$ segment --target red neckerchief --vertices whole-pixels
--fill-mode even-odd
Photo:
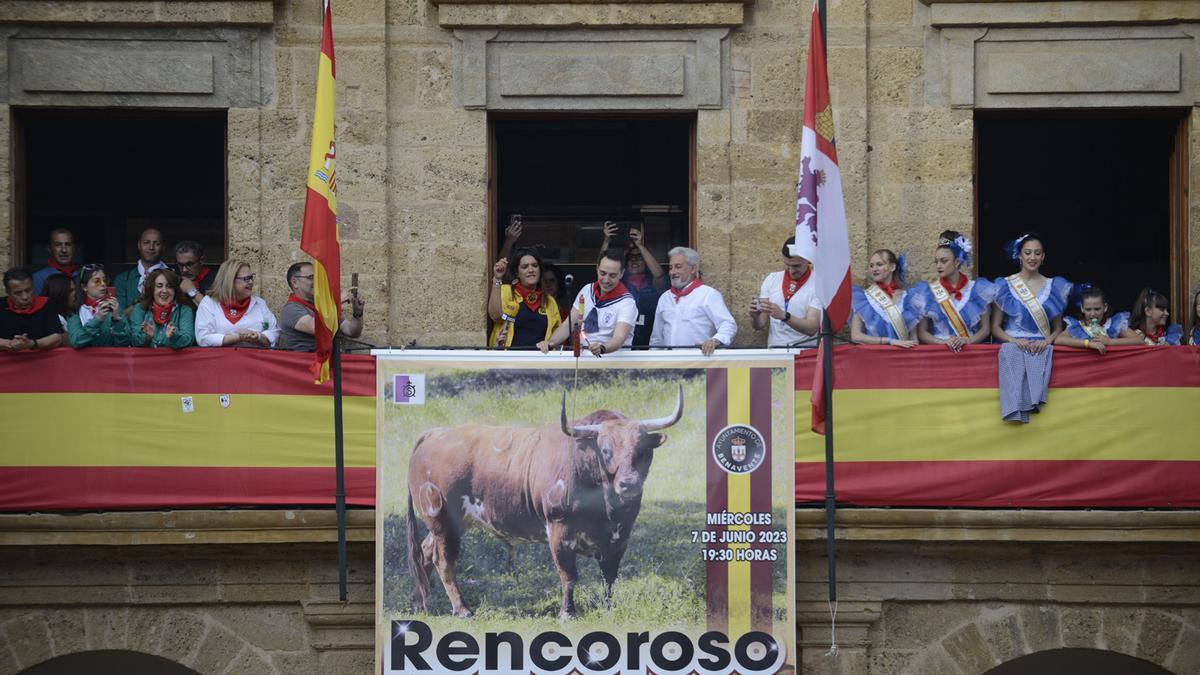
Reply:
[[[961,291],[969,281],[969,278],[965,275],[960,273],[959,278],[959,283],[952,285],[947,282],[946,277],[939,277],[939,282],[945,290],[954,296],[955,300],[962,300],[962,295]]]
[[[232,323],[236,323],[245,316],[247,310],[251,302],[252,297],[248,297],[241,301],[232,301],[228,304],[224,303],[220,303],[223,311],[227,319]]]
[[[805,284],[811,275],[812,271],[811,265],[802,276],[797,280],[791,279],[790,275],[785,269],[782,282],[782,291],[785,304],[790,301],[791,297]]]
[[[84,296],[84,305],[88,307],[95,308],[98,304],[102,300],[96,299],[89,295],[85,291]]]
[[[11,296],[6,297],[7,307],[11,313],[23,315],[30,315],[42,309],[48,303],[48,298],[44,296],[34,296],[33,301],[30,307],[22,309],[16,307]]]
[[[636,275],[627,273],[623,281],[630,290],[635,293],[651,285],[652,280],[645,271]]]
[[[877,286],[886,293],[889,298],[893,298],[894,293],[898,287],[898,283],[894,278],[891,283],[887,284],[880,282],[876,282]]]
[[[531,290],[526,289],[518,282],[512,283],[512,292],[519,297],[521,301],[533,312],[537,312],[541,306],[543,298],[543,290],[539,288]]]
[[[63,274],[69,277],[73,277],[78,268],[77,264],[71,263],[65,266],[58,264],[53,257],[50,257],[47,262],[47,266],[54,269]]]
[[[677,290],[672,286],[670,290],[674,297],[676,303],[678,303],[681,299],[689,294],[694,290],[702,285],[700,278],[694,279],[686,286],[681,290]]]
[[[198,273],[194,282],[197,286],[201,283],[206,276],[210,273],[210,269],[202,265],[201,265]]]
[[[595,300],[595,305],[601,305],[604,303],[609,302],[629,293],[628,289],[622,282],[618,282],[614,288],[606,294],[600,295],[600,286],[598,281],[593,283],[592,293]]]
[[[1165,326],[1159,326],[1156,331],[1152,333],[1148,331],[1145,332],[1145,336],[1149,339],[1156,343],[1160,342],[1165,332]]]
[[[152,310],[154,322],[160,326],[165,326],[168,322],[175,305],[174,301],[167,305],[161,305],[155,301],[152,305]]]
[[[316,312],[315,303],[305,300],[293,293],[288,296],[287,302],[293,302],[303,306],[315,314]]]

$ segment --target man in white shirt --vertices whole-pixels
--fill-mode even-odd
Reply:
[[[784,258],[785,270],[769,274],[763,283],[758,297],[751,301],[749,310],[753,327],[757,332],[769,326],[768,347],[788,346],[798,342],[812,341],[820,329],[822,307],[815,294],[815,283],[812,279],[811,259],[815,256],[815,248],[809,239],[804,238],[798,246],[793,236],[785,241],[781,251]],[[813,343],[803,346],[814,347]]]
[[[597,281],[581,289],[577,295],[571,308],[569,320],[558,327],[549,339],[537,343],[538,348],[545,353],[567,341],[572,330],[578,330],[582,326],[587,347],[592,354],[599,356],[630,346],[633,338],[633,328],[637,319],[637,305],[633,296],[620,281],[623,271],[623,260],[619,253],[605,251],[597,266]]]
[[[670,290],[659,297],[649,346],[654,347],[698,346],[706,357],[718,347],[730,345],[737,331],[736,322],[728,310],[719,291],[702,283],[699,277],[699,253],[688,247],[675,247],[668,251]]]

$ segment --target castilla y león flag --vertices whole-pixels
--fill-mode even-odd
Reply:
[[[330,1],[324,3],[323,26],[309,167],[307,177],[307,191],[301,242],[301,249],[312,257],[314,270],[315,340],[314,361],[311,368],[318,384],[329,378],[333,339],[340,322],[340,245],[337,220],[336,146],[335,141],[335,66]]]
[[[843,197],[835,142],[834,123],[828,81],[825,52],[818,9],[814,4],[810,30],[799,179],[797,184],[796,239],[798,245],[808,237],[815,252],[813,260],[815,288],[818,298],[827,311],[832,330],[836,332],[844,325],[850,314],[851,285],[849,245]],[[800,249],[811,249],[806,245],[799,245]]]

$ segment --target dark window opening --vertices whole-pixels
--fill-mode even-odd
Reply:
[[[1090,675],[1170,675],[1169,671],[1148,661],[1115,652],[1081,648],[1065,648],[1045,651],[1020,657],[989,670],[985,675],[1057,675],[1065,673],[1086,673]]]
[[[158,228],[164,237],[163,260],[173,261],[173,245],[184,239],[196,240],[204,246],[209,264],[220,263],[226,251],[226,112],[198,112],[22,109],[17,115],[20,144],[20,182],[25,188],[19,197],[25,227],[22,245],[25,262],[35,268],[45,264],[48,233],[61,226],[70,229],[75,237],[77,262],[100,262],[118,272],[139,260],[135,241],[146,227]]]
[[[1186,251],[1173,250],[1172,202],[1176,192],[1171,166],[1176,148],[1180,117],[1109,114],[982,116],[976,120],[978,184],[978,268],[981,276],[992,278],[1013,274],[1018,269],[1004,251],[1004,244],[1024,232],[1035,231],[1044,236],[1047,256],[1042,272],[1048,276],[1062,276],[1075,283],[1088,282],[1105,289],[1111,312],[1131,310],[1139,290],[1148,285],[1172,297],[1173,266],[1185,266]]]
[[[22,671],[20,675],[74,675],[80,673],[88,673],[92,675],[196,675],[196,671],[162,657],[127,650],[97,650],[71,654],[54,658]]]
[[[544,258],[576,276],[576,288],[595,278],[595,264],[603,241],[603,223],[611,219],[620,229],[611,246],[622,252],[628,245],[628,230],[644,222],[646,244],[656,259],[665,263],[667,249],[679,245],[689,245],[692,202],[691,150],[694,116],[655,118],[579,116],[547,118],[501,119],[494,121],[493,253],[499,250],[511,215],[520,213],[525,227],[517,246],[541,245]]]

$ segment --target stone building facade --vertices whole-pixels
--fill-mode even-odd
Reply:
[[[338,140],[344,269],[358,270],[370,310],[365,338],[377,344],[478,345],[489,258],[489,116],[495,112],[679,112],[695,116],[693,245],[702,253],[706,280],[732,299],[752,297],[792,225],[810,3],[805,0],[617,2],[339,0],[334,6],[338,85]],[[924,252],[943,228],[969,229],[975,219],[975,130],[979,113],[1009,110],[1165,109],[1179,114],[1183,136],[1174,294],[1182,299],[1200,274],[1200,4],[1173,0],[1039,1],[829,0],[830,74],[853,257],[862,262],[877,247]],[[815,512],[800,511],[800,636],[806,673],[982,673],[1026,655],[1073,647],[1131,656],[1171,674],[1200,673],[1200,522],[1193,513],[860,512],[843,514],[841,657],[824,657],[829,641],[820,526]],[[371,513],[353,514],[351,603],[337,603],[331,512],[226,512],[0,516],[0,673],[17,673],[71,654],[115,649],[161,657],[200,673],[365,673],[371,671]],[[23,262],[15,116],[39,108],[202,109],[227,113],[227,252],[275,276],[301,256],[298,250],[321,18],[319,0],[0,0],[0,154],[0,262]],[[440,302],[432,312],[426,288],[480,301]],[[277,307],[287,290],[275,283],[262,292]],[[740,315],[740,345],[758,344]],[[930,276],[932,263],[916,255],[916,274]]]

